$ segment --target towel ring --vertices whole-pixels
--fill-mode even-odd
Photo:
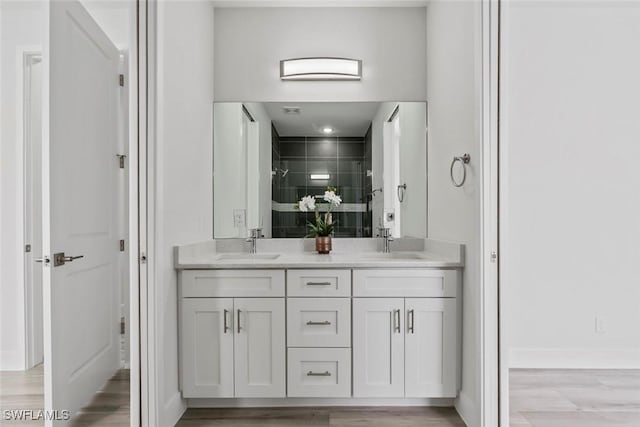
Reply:
[[[470,155],[466,153],[462,156],[458,156],[454,157],[450,167],[450,176],[452,184],[456,187],[462,187],[466,180],[466,166],[470,161]],[[453,174],[453,170],[456,162],[460,161],[463,171],[463,175],[460,182],[456,182]]]
[[[398,185],[397,188],[397,196],[400,203],[403,203],[404,199],[405,192],[407,187],[407,184],[405,183],[401,185]]]

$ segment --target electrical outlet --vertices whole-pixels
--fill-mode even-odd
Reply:
[[[596,316],[595,321],[595,332],[601,334],[607,333],[606,332],[606,319],[602,316]]]
[[[245,227],[246,223],[246,210],[244,209],[234,209],[233,211],[234,225],[235,228],[241,228]]]

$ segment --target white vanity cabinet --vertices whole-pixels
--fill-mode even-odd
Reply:
[[[459,299],[461,274],[459,269],[412,268],[356,268],[352,269],[259,269],[181,270],[180,276],[180,378],[184,398],[456,398],[459,387]]]
[[[232,397],[243,398],[267,397],[286,397],[286,340],[284,282],[284,272],[267,270],[250,272],[242,271],[182,271],[181,280],[180,335],[181,381],[183,397],[188,398]],[[210,282],[209,287],[201,282]]]
[[[354,270],[353,322],[353,393],[354,397],[428,397],[432,398],[455,397],[458,389],[457,314],[458,271],[452,270]],[[393,289],[396,298],[388,298]]]

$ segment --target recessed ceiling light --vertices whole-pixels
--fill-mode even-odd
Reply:
[[[301,110],[300,107],[294,106],[284,106],[283,108],[283,112],[286,114],[300,114]]]
[[[322,130],[322,132],[326,134],[330,134],[334,132],[333,128],[329,127],[324,127]]]

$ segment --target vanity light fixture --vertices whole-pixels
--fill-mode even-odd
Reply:
[[[323,133],[326,134],[330,134],[334,132],[333,128],[329,127],[324,127],[322,130]]]
[[[329,180],[330,178],[330,174],[326,173],[328,174],[310,174],[310,179],[313,180]]]
[[[323,57],[310,57],[306,58],[293,58],[280,61],[280,80],[361,80],[362,76],[362,61],[360,60],[345,58]]]

